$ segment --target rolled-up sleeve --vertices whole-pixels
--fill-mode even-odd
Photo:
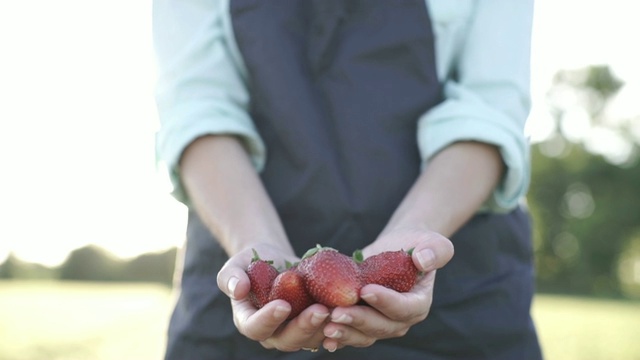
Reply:
[[[460,141],[475,141],[492,144],[499,148],[506,170],[503,178],[490,200],[485,204],[485,208],[494,211],[506,211],[515,208],[528,189],[530,173],[529,145],[524,133],[524,128],[530,107],[529,79],[531,32],[533,8],[533,1],[491,0],[477,0],[464,36],[460,42],[459,50],[453,59],[449,77],[444,79],[444,101],[421,117],[418,124],[418,142],[424,166],[428,166],[429,159],[447,146]]]
[[[156,100],[160,125],[156,138],[156,152],[158,160],[166,164],[174,187],[173,194],[179,201],[186,202],[187,198],[180,180],[179,162],[184,149],[197,138],[209,134],[230,134],[240,137],[256,167],[262,168],[264,161],[264,145],[247,111],[249,98],[241,61],[234,43],[229,40],[228,16],[225,16],[227,1],[204,0],[153,0],[153,26],[154,44],[158,66],[158,82],[156,88]]]

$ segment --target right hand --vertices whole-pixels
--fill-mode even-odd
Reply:
[[[252,248],[246,248],[230,258],[218,273],[217,280],[218,287],[231,299],[234,323],[240,333],[248,338],[260,342],[266,349],[275,349],[288,352],[297,351],[303,348],[318,348],[322,343],[325,337],[322,330],[326,319],[329,315],[329,310],[326,306],[319,304],[312,305],[295,318],[289,321],[286,320],[291,310],[290,304],[283,300],[275,300],[267,304],[262,309],[256,309],[249,300],[250,281],[245,271],[253,256]],[[297,257],[287,252],[272,246],[262,244],[253,247],[262,259],[273,260],[276,267],[283,265],[285,260],[292,262],[299,261]]]

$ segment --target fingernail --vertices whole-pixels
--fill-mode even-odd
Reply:
[[[333,322],[345,324],[350,324],[352,321],[352,317],[346,314],[344,314],[342,315],[336,319],[333,319]]]
[[[435,265],[435,256],[434,252],[430,249],[424,249],[417,253],[417,258],[423,270],[428,271],[426,270],[431,270],[431,267]]]
[[[231,294],[231,297],[235,298],[235,289],[239,281],[239,280],[237,277],[233,276],[228,281],[227,285],[228,289]]]
[[[313,313],[310,321],[313,326],[318,326],[323,323],[324,319],[325,320],[329,314],[327,313],[321,314],[323,313]]]
[[[283,319],[287,317],[289,313],[289,308],[282,306],[277,306],[274,312],[273,316],[278,320]]]
[[[325,349],[331,353],[335,352],[337,349],[337,345],[335,346],[328,347]]]
[[[327,337],[331,338],[336,339],[340,338],[342,336],[342,332],[340,330],[336,330],[336,331],[329,335]]]
[[[367,303],[372,304],[376,302],[377,301],[377,297],[375,294],[371,293],[369,293],[361,295],[361,298],[367,302]]]

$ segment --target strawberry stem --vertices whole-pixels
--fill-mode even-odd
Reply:
[[[260,259],[260,258],[257,252],[253,247],[252,249],[253,255],[253,259],[252,257],[251,262],[259,261]]]
[[[363,262],[364,260],[363,256],[362,251],[361,249],[358,249],[354,251],[352,257],[354,261],[354,262],[358,263],[358,264]]]
[[[255,249],[253,248],[252,247],[253,256],[251,260],[251,262],[254,262],[262,260]],[[274,261],[272,260],[263,260],[267,263],[271,265],[273,265]]]
[[[323,248],[322,247],[320,244],[317,244],[316,247],[311,248],[305,252],[305,253],[302,258],[303,259],[309,258],[310,257],[314,255]]]

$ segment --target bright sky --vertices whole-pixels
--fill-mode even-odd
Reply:
[[[0,208],[0,262],[11,251],[24,260],[53,265],[61,263],[70,250],[93,242],[120,256],[126,257],[179,245],[184,238],[185,208],[170,197],[168,181],[155,168],[153,141],[157,123],[153,93],[155,74],[150,28],[151,0],[57,0],[5,0],[0,2],[0,160],[2,166]],[[531,125],[528,130],[534,140],[545,136],[548,130],[542,97],[556,69],[606,63],[628,84],[627,109],[640,113],[636,99],[640,83],[639,56],[632,49],[640,32],[637,2],[624,0],[537,0],[533,52],[533,79],[534,107]]]

